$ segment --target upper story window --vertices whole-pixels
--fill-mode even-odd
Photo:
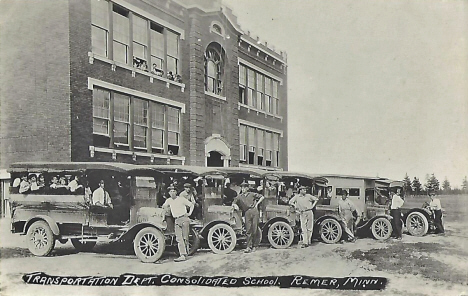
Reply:
[[[148,70],[148,21],[138,16],[134,15],[133,20],[133,66],[142,70]]]
[[[109,2],[105,1],[92,0],[91,3],[92,35],[92,51],[95,53],[104,57],[108,57],[108,46],[109,24]]]
[[[260,128],[240,124],[239,129],[239,133],[240,141],[239,139],[240,151],[240,162],[254,165],[272,167],[280,167],[280,134],[276,132],[271,131]]]
[[[113,59],[116,61],[127,64],[128,60],[129,44],[129,21],[128,12],[124,9],[114,5],[113,10]]]
[[[220,27],[218,24],[217,24],[213,24],[212,28],[214,29],[212,30],[221,35],[223,34],[222,31],[221,25]]]
[[[207,47],[205,54],[205,90],[212,93],[219,95],[223,94],[224,63],[224,52],[222,48],[219,44],[213,43]]]
[[[167,31],[167,64],[168,78],[170,78],[171,73],[174,77],[179,74],[179,58],[178,60],[179,52],[179,36],[171,31]]]
[[[243,104],[247,104],[246,87],[247,83],[246,76],[246,67],[243,65],[239,65],[239,102]]]
[[[151,45],[151,66],[152,64],[151,72],[158,75],[163,76],[164,72],[165,59],[165,55],[164,51],[165,47],[164,28],[153,23],[151,23],[150,31]]]

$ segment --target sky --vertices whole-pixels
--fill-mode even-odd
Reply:
[[[289,170],[316,173],[331,173],[386,177],[393,179],[403,179],[406,173],[412,178],[417,177],[424,183],[427,175],[434,173],[441,183],[446,177],[453,187],[460,187],[468,171],[468,1],[383,0],[222,0],[233,10],[243,31],[247,31],[288,54],[288,150]]]

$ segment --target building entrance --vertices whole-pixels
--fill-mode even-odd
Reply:
[[[209,152],[209,157],[207,157],[207,166],[210,167],[223,167],[224,165],[224,160],[222,159],[222,155],[218,152],[214,151],[210,151],[212,152]]]

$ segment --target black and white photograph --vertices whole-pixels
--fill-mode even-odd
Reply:
[[[0,295],[69,295],[192,295],[308,295],[457,296],[468,295],[468,0],[12,0],[0,0]]]

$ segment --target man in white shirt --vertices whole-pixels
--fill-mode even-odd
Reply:
[[[99,187],[93,192],[92,197],[92,201],[94,205],[96,205],[106,207],[113,208],[113,206],[109,195],[107,191],[105,191],[104,186],[105,188],[105,184],[104,180],[100,180],[99,185]]]
[[[352,201],[347,198],[348,194],[347,190],[342,190],[342,198],[338,204],[338,212],[340,217],[342,221],[342,226],[344,226],[344,229],[348,236],[348,242],[355,242],[356,240],[354,233],[354,217],[353,213],[355,213],[359,218],[359,214],[356,207]]]
[[[431,198],[431,202],[429,204],[430,209],[434,212],[435,218],[434,225],[435,223],[436,229],[436,233],[442,234],[446,233],[445,232],[442,221],[442,211],[441,204],[439,199],[435,197],[435,191],[431,189],[428,193],[429,197]]]
[[[79,184],[79,176],[75,175],[74,178],[68,185],[70,192],[75,193],[78,189],[83,188],[83,185]]]
[[[193,217],[189,218],[197,219],[199,215],[200,211],[200,205],[197,201],[197,193],[196,189],[192,187],[193,186],[189,183],[185,183],[184,186],[184,191],[182,191],[178,196],[183,197],[194,204],[195,207],[193,213]]]
[[[390,209],[390,213],[392,217],[393,226],[394,234],[398,240],[402,240],[402,232],[401,211],[401,207],[403,206],[404,202],[404,201],[400,195],[401,190],[398,188],[394,194],[392,196],[391,204]]]
[[[289,202],[290,205],[294,206],[296,210],[299,214],[301,226],[302,237],[302,241],[300,245],[300,248],[306,247],[310,245],[312,238],[314,222],[314,216],[313,209],[318,202],[318,198],[310,194],[307,194],[307,187],[302,185],[299,189],[299,193],[292,197],[292,198]]]
[[[189,216],[191,215],[194,209],[194,204],[185,198],[177,195],[177,191],[175,187],[169,186],[167,189],[169,193],[170,197],[165,202],[162,207],[164,209],[170,209],[172,215],[175,219],[175,233],[179,251],[180,257],[173,260],[176,262],[185,261],[188,253],[189,228],[190,222]],[[190,209],[187,213],[187,206]]]

